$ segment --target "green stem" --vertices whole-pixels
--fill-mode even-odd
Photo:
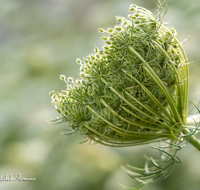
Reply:
[[[200,114],[195,114],[197,115],[191,115],[187,117],[187,125],[197,125],[195,124],[200,123]],[[189,140],[190,143],[194,146],[200,151],[200,140],[196,137],[193,135],[192,135]]]
[[[193,136],[190,137],[189,142],[194,146],[200,151],[200,140],[193,135]]]

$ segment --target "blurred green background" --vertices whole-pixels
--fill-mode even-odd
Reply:
[[[127,148],[112,148],[99,145],[93,145],[93,143],[79,144],[80,137],[75,136],[65,137],[59,133],[67,127],[63,125],[51,125],[46,121],[60,116],[55,112],[48,94],[51,90],[59,91],[65,88],[65,83],[59,80],[59,75],[63,74],[77,78],[79,66],[75,62],[76,58],[85,56],[93,52],[95,45],[100,48],[103,44],[98,33],[98,27],[105,28],[115,26],[115,15],[126,16],[129,5],[133,3],[145,7],[155,13],[157,0],[31,0],[0,0],[0,7],[0,176],[11,175],[21,173],[22,177],[29,177],[36,178],[36,182],[14,182],[0,181],[0,190],[33,190],[37,189],[60,190],[118,190],[123,189],[117,184],[119,183],[131,186],[137,185],[119,166],[127,163],[138,166],[143,166],[144,161],[143,154],[151,154],[151,149],[147,146]],[[169,11],[164,19],[177,29],[180,41],[188,38],[184,45],[190,62],[194,61],[190,66],[190,99],[197,103],[199,98],[200,78],[200,0],[166,0],[169,7]],[[178,164],[172,174],[163,181],[149,185],[143,189],[150,190],[200,190],[200,152],[189,145],[181,150],[178,154],[182,160],[182,164]]]

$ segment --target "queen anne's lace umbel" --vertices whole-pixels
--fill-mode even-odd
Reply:
[[[80,79],[75,80],[71,77],[66,78],[66,75],[60,75],[60,79],[67,84],[67,89],[60,92],[50,92],[52,103],[57,111],[62,117],[52,121],[59,123],[66,122],[70,130],[69,134],[78,133],[94,142],[109,146],[118,147],[124,147],[144,144],[161,141],[165,143],[165,146],[153,147],[161,153],[161,160],[145,156],[147,160],[144,169],[135,167],[128,165],[124,169],[133,179],[142,183],[138,190],[151,182],[165,178],[172,170],[176,162],[180,163],[180,159],[176,155],[177,150],[181,150],[182,142],[189,142],[200,151],[200,141],[193,135],[199,132],[198,120],[194,116],[190,116],[193,122],[187,120],[188,108],[189,70],[187,57],[180,42],[178,41],[176,30],[162,23],[162,18],[166,10],[165,2],[159,2],[159,11],[156,17],[149,11],[141,7],[134,5],[130,5],[128,18],[118,17],[116,19],[118,23],[114,28],[109,28],[106,30],[100,28],[99,32],[107,34],[101,38],[105,41],[102,51],[95,47],[94,52],[82,60],[78,58],[76,61],[80,66]],[[198,106],[194,105],[198,112],[199,119],[200,110]]]
[[[162,22],[161,15],[156,18],[150,11],[132,4],[129,8],[130,13],[127,18],[116,17],[118,24],[113,28],[109,28],[106,30],[100,28],[99,31],[108,35],[103,36],[104,44],[102,51],[95,47],[94,52],[82,60],[77,58],[76,62],[80,65],[80,74],[81,78],[76,80],[70,77],[60,76],[61,80],[65,81],[67,85],[67,89],[60,92],[50,92],[51,100],[57,111],[61,116],[61,122],[67,122],[71,129],[71,133],[77,132],[94,141],[105,145],[114,146],[130,146],[148,143],[162,139],[181,139],[182,125],[186,121],[187,106],[188,72],[187,59],[182,47],[177,39],[176,29],[165,26]]]

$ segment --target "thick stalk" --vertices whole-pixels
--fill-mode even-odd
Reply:
[[[187,124],[195,124],[200,122],[200,114],[196,114],[196,115],[189,116],[187,119]],[[200,151],[200,140],[193,135],[192,135],[189,140],[190,143],[194,146]]]
[[[190,137],[189,142],[194,146],[200,151],[200,140],[198,139],[197,139],[194,135]]]

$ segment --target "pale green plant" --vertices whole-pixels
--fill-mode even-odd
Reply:
[[[187,123],[188,112],[189,70],[187,55],[178,39],[176,30],[163,24],[162,19],[168,7],[163,3],[159,3],[159,8],[158,15],[154,17],[153,13],[144,8],[134,5],[130,5],[128,18],[116,17],[116,19],[119,24],[112,28],[105,30],[100,28],[99,31],[108,35],[102,37],[104,43],[103,50],[99,50],[96,46],[94,52],[82,60],[77,58],[77,63],[81,65],[80,70],[80,74],[81,78],[76,80],[70,77],[66,78],[64,74],[59,77],[67,84],[67,89],[56,93],[54,91],[50,92],[53,105],[62,118],[60,118],[52,121],[60,123],[66,122],[71,130],[68,134],[78,133],[84,136],[88,140],[92,140],[96,143],[114,147],[122,147],[135,146],[157,142],[163,142],[165,145],[161,147],[153,147],[161,152],[161,159],[157,160],[146,156],[147,160],[144,169],[137,168],[132,166],[123,167],[128,174],[134,179],[142,183],[142,187],[151,182],[159,180],[167,176],[172,170],[175,162],[180,162],[180,159],[176,156],[176,152],[181,149],[183,142],[189,142],[200,150],[200,141],[193,136],[198,132],[198,126],[194,119]]]

